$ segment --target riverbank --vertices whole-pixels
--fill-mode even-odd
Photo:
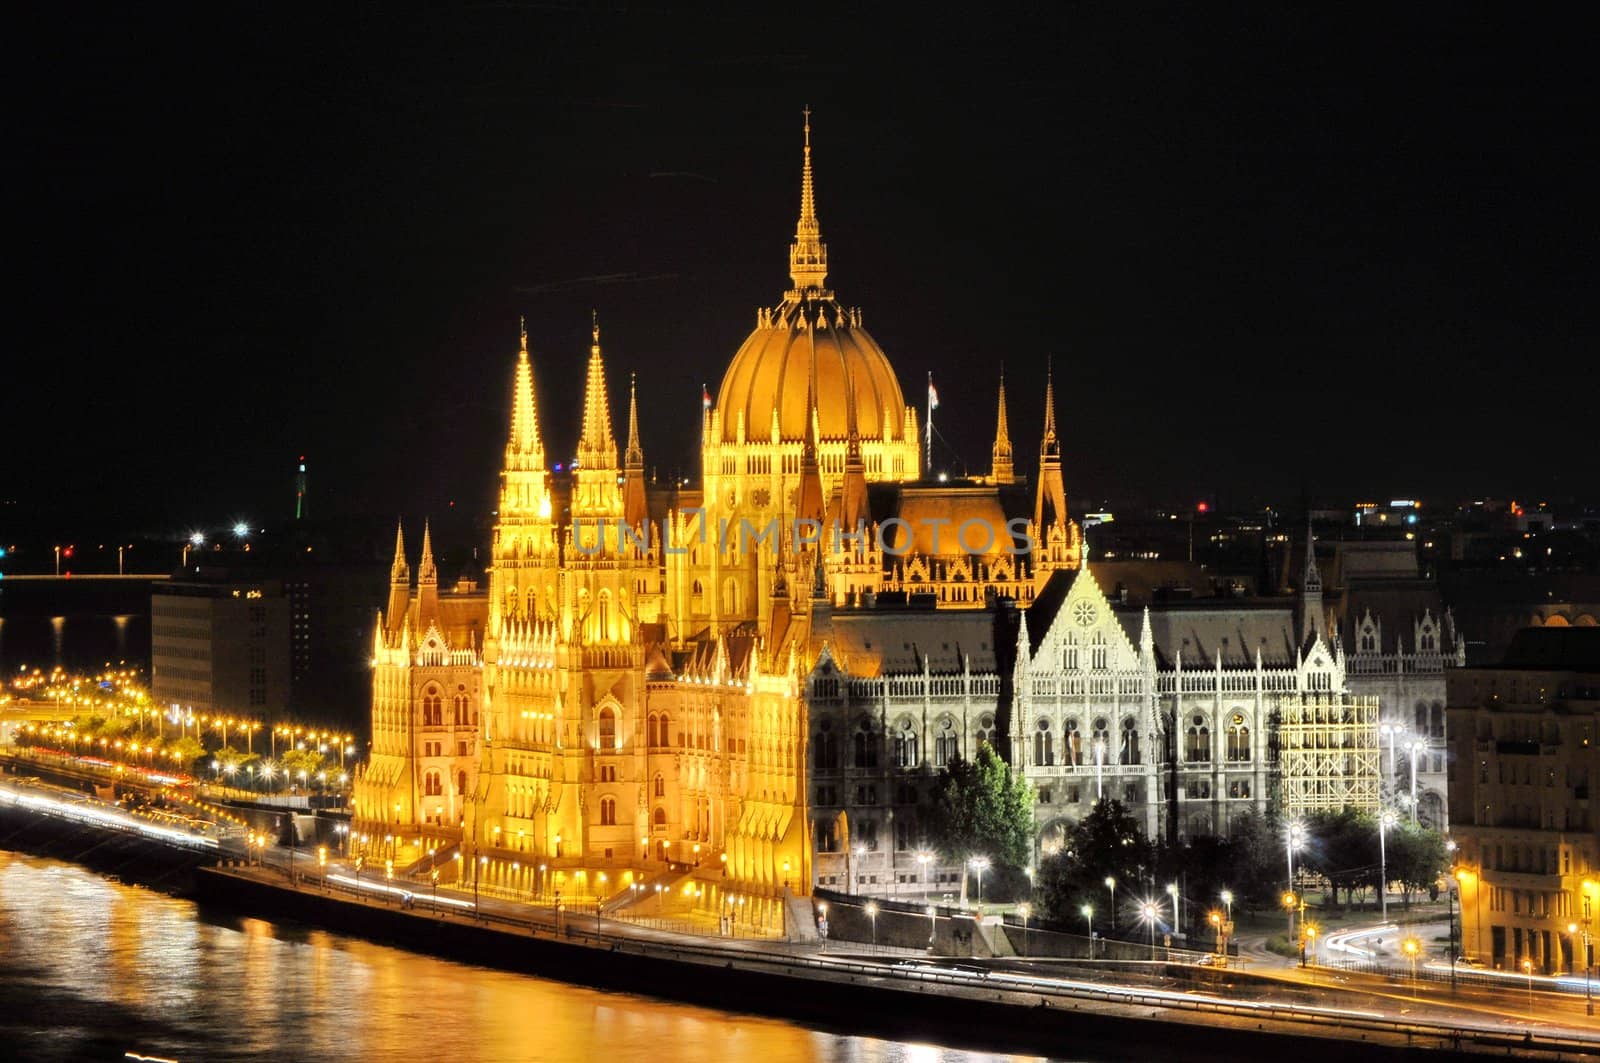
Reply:
[[[596,933],[593,920],[570,916],[560,930],[535,923],[520,928],[481,923],[469,913],[442,913],[307,888],[292,888],[269,868],[202,869],[196,876],[200,903],[240,913],[276,917],[328,928],[452,960],[609,989],[797,1021],[827,1029],[899,1039],[924,1039],[958,1048],[1112,1059],[1143,1054],[1162,1059],[1233,1060],[1246,1053],[1282,1053],[1301,1060],[1346,1060],[1354,1049],[1373,1059],[1438,1058],[1439,1052],[1465,1053],[1475,1049],[1502,1054],[1522,1043],[1513,1037],[1464,1042],[1391,1024],[1350,1027],[1351,1017],[1329,1010],[1318,1023],[1274,1017],[1270,1009],[1191,1006],[1150,994],[1066,995],[998,974],[980,980],[931,966],[898,972],[848,956],[787,952],[769,948],[652,940],[611,925]]]

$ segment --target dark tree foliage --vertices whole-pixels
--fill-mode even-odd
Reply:
[[[1148,881],[1155,868],[1154,853],[1139,824],[1122,803],[1115,800],[1103,800],[1070,833],[1061,851],[1043,861],[1038,872],[1038,900],[1042,915],[1063,925],[1082,918],[1080,909],[1085,903],[1095,907],[1095,926],[1102,931],[1109,928],[1111,921],[1108,909],[1111,894],[1105,884],[1106,877],[1116,878],[1119,926],[1131,925],[1132,904],[1148,890]]]
[[[1297,856],[1297,867],[1321,875],[1328,883],[1334,902],[1338,904],[1338,890],[1345,890],[1345,902],[1349,903],[1354,890],[1376,885],[1379,877],[1380,857],[1378,831],[1375,818],[1368,814],[1347,808],[1337,812],[1316,812],[1305,817],[1308,838],[1305,850]]]
[[[973,856],[986,856],[994,867],[984,880],[1004,890],[1004,883],[1015,879],[1004,868],[1020,870],[1028,864],[1033,830],[1034,791],[1031,785],[1002,760],[989,744],[983,743],[972,761],[956,756],[940,772],[934,785],[927,827],[932,844],[948,859],[964,863]]]
[[[1441,876],[1446,873],[1449,862],[1444,837],[1436,831],[1407,824],[1387,832],[1387,874],[1390,881],[1401,883],[1405,905],[1410,905],[1412,892],[1424,890],[1434,891]]]

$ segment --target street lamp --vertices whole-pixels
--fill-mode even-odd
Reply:
[[[480,876],[480,869],[485,869],[488,861],[488,856],[480,856],[474,867],[473,886],[474,884],[474,910],[475,918],[480,916],[479,884]]]
[[[1174,916],[1173,933],[1177,935],[1181,934],[1181,901],[1177,882],[1167,884],[1166,891],[1173,901],[1174,909]]]
[[[875,952],[876,949],[876,917],[878,913],[878,907],[875,902],[869,901],[865,906],[865,912],[868,916],[871,922],[872,934],[872,945]]]
[[[1389,773],[1392,777],[1396,773],[1395,760],[1395,739],[1406,732],[1405,724],[1383,724],[1379,729],[1381,736],[1388,739],[1389,745]]]
[[[1413,997],[1415,998],[1417,993],[1416,980],[1416,963],[1421,950],[1421,941],[1414,936],[1409,936],[1402,941],[1402,951],[1410,962],[1413,987]]]
[[[927,892],[928,882],[928,874],[927,867],[932,859],[932,854],[924,850],[919,850],[915,855],[915,859],[919,866],[919,878],[924,887],[925,894]]]
[[[1382,916],[1383,921],[1387,923],[1387,886],[1388,882],[1386,874],[1386,844],[1385,840],[1386,830],[1396,825],[1398,816],[1391,810],[1383,810],[1379,817],[1380,847],[1380,877],[1379,888]]]
[[[1417,783],[1417,763],[1419,755],[1425,748],[1425,742],[1421,739],[1415,739],[1407,745],[1410,765],[1410,803],[1411,819],[1414,826],[1418,823],[1418,806],[1416,789]]]
[[[931,903],[927,905],[927,913],[930,920],[930,932],[928,948],[930,952],[934,949],[936,937],[936,907]]]
[[[1110,922],[1111,930],[1114,934],[1116,927],[1116,917],[1115,894],[1116,880],[1114,876],[1106,876],[1104,883],[1110,892]]]
[[[978,903],[981,909],[983,893],[983,875],[990,865],[989,859],[984,856],[977,856],[970,859],[969,864],[977,873],[978,879]]]
[[[1233,895],[1231,890],[1225,889],[1220,892],[1220,899],[1225,903],[1227,921],[1232,922],[1231,911],[1231,906],[1233,899]]]
[[[1533,996],[1533,963],[1530,958],[1522,960],[1522,967],[1527,977],[1529,1009],[1530,1015],[1532,1014],[1534,1005]]]
[[[1086,931],[1089,941],[1089,949],[1090,957],[1092,960],[1094,953],[1094,935],[1092,922],[1093,910],[1093,906],[1089,904],[1085,904],[1080,907],[1080,912],[1086,920]]]
[[[1147,900],[1141,903],[1139,909],[1139,917],[1149,926],[1150,946],[1150,960],[1156,960],[1155,941],[1155,928],[1160,916],[1159,904]]]
[[[1024,958],[1027,958],[1029,950],[1029,931],[1028,922],[1031,911],[1030,905],[1024,903],[1019,906],[1019,912],[1022,918],[1024,927],[1024,948],[1023,952]]]
[[[1294,888],[1294,853],[1305,846],[1307,830],[1303,822],[1299,820],[1294,820],[1287,825],[1285,832],[1288,878],[1288,888],[1292,895]],[[1290,921],[1290,932],[1294,930],[1293,916],[1291,912]]]
[[[866,854],[867,850],[864,845],[855,845],[851,851],[855,858],[855,869],[854,873],[847,865],[847,874],[850,884],[850,892],[856,892],[857,879],[864,877],[860,874],[859,867]]]

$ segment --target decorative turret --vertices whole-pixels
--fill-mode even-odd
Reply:
[[[540,436],[525,320],[520,323],[520,348],[515,373],[510,431],[506,448],[505,467],[507,471],[543,471],[545,461],[543,444]]]
[[[790,251],[790,274],[796,290],[790,295],[797,298],[804,292],[821,290],[827,275],[827,249],[820,237],[820,229],[815,208],[809,122],[810,108],[804,108],[804,148],[800,213],[794,242]]]
[[[841,532],[853,535],[859,526],[866,522],[869,515],[865,469],[857,423],[854,382],[847,365],[846,368],[848,426],[846,460],[840,487],[840,501],[838,520]]]
[[[1056,431],[1053,388],[1053,367],[1047,370],[1044,431],[1040,447],[1040,464],[1035,506],[1034,523],[1038,536],[1047,537],[1058,528],[1064,535],[1069,523],[1060,454],[1060,446]]]
[[[1014,482],[1013,450],[1009,434],[1004,376],[1002,371],[999,386],[997,408],[997,430],[992,452],[992,478],[996,484],[1009,484]]]
[[[418,623],[424,629],[438,614],[438,575],[432,551],[430,526],[425,521],[421,555],[418,570],[418,598],[419,604]]]
[[[384,615],[384,627],[392,632],[399,629],[409,604],[410,592],[410,570],[405,557],[405,547],[403,535],[403,524],[397,524],[397,536],[394,556],[391,568],[391,582],[387,608]]]
[[[1308,515],[1305,554],[1305,565],[1300,591],[1301,626],[1300,637],[1303,644],[1314,635],[1322,640],[1327,638],[1322,600],[1323,585],[1316,561],[1312,523]]]
[[[625,454],[625,478],[623,492],[624,519],[642,539],[644,535],[643,529],[648,517],[644,477],[644,459],[639,434],[636,388],[636,377],[630,377],[629,436]]]
[[[587,372],[582,433],[578,449],[579,469],[614,470],[617,466],[617,448],[611,422],[600,341],[600,333],[596,312],[592,326],[592,342]]]
[[[818,432],[816,408],[816,361],[812,358],[807,397],[807,414],[801,460],[801,481],[799,486],[795,512],[797,520],[821,523],[825,517],[825,506],[818,455]]]

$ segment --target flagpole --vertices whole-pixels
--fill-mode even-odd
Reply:
[[[926,438],[925,476],[932,477],[931,445],[932,441],[932,419],[934,391],[930,371],[928,375],[927,411],[925,434]]]

